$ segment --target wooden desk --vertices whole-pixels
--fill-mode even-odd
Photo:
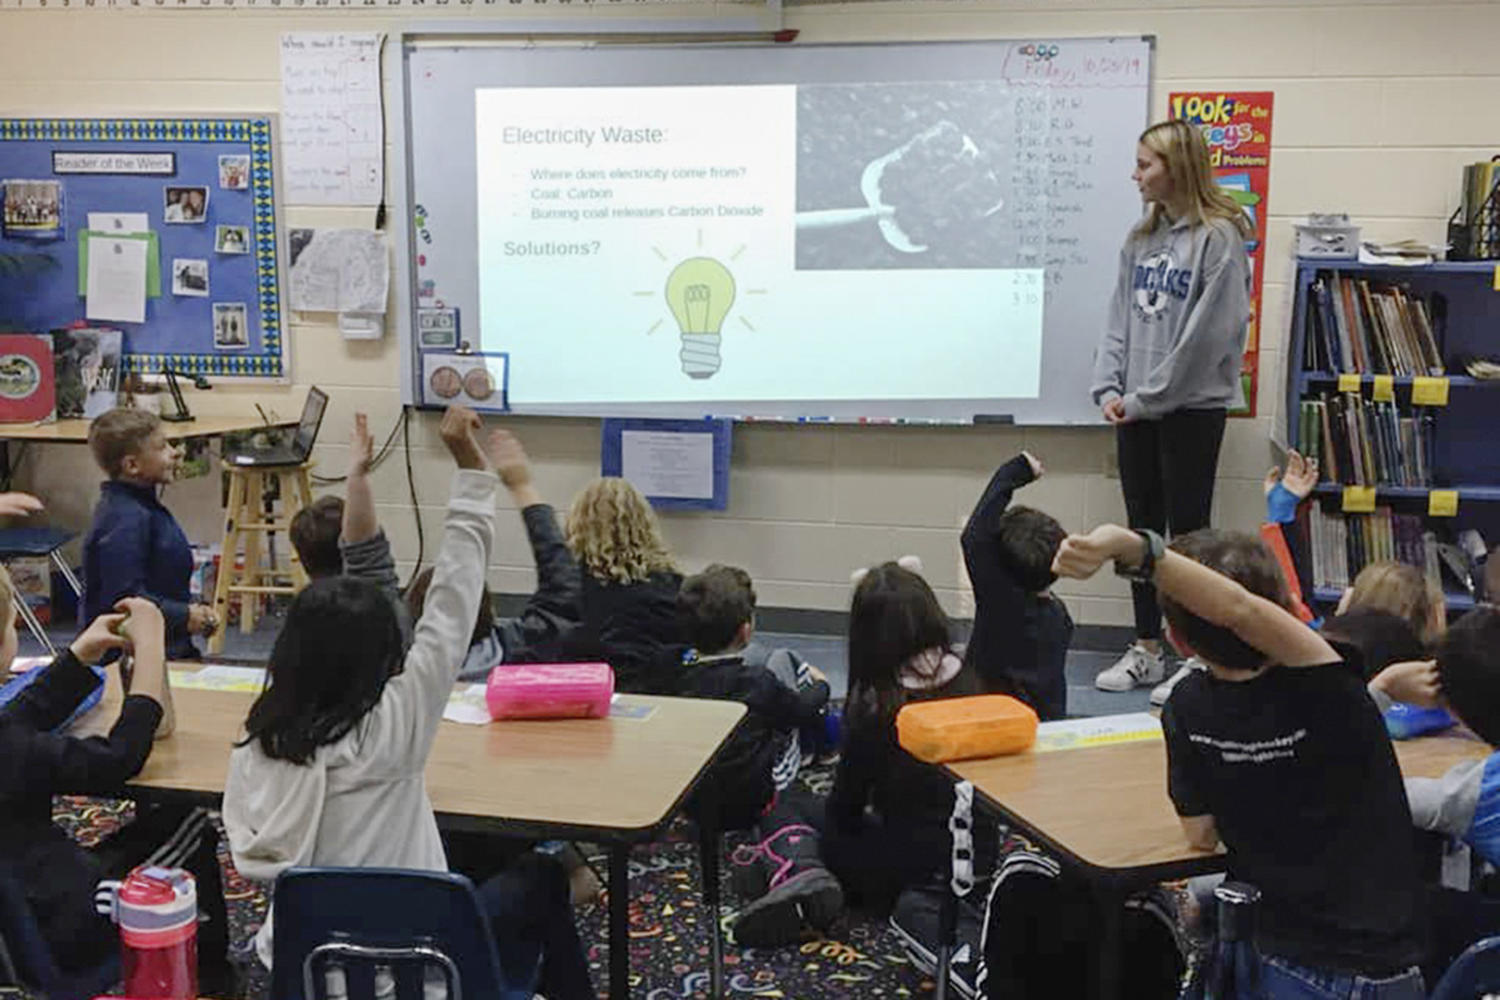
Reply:
[[[1189,847],[1166,789],[1166,752],[1163,738],[1094,748],[1035,753],[948,764],[947,771],[973,784],[976,797],[1049,851],[1087,876],[1096,888],[1105,920],[1096,983],[1099,995],[1115,996],[1118,988],[1120,905],[1127,896],[1160,881],[1222,871],[1226,856]],[[1447,735],[1395,743],[1402,771],[1406,776],[1438,777],[1456,762],[1487,757],[1491,748],[1471,736]]]
[[[624,998],[629,996],[628,867],[630,845],[658,837],[745,713],[744,705],[728,702],[629,695],[624,702],[653,708],[648,718],[516,722],[484,727],[441,723],[426,770],[429,797],[442,818],[518,836],[586,839],[610,845],[610,996]],[[217,800],[224,790],[230,751],[254,696],[247,693],[173,689],[177,731],[156,744],[145,767],[128,788],[138,797],[180,797]],[[706,912],[718,915],[718,831],[700,830]],[[722,939],[717,919],[711,919],[714,996],[722,996]]]
[[[63,419],[48,424],[12,423],[0,424],[0,440],[51,443],[87,443],[89,422],[85,419]],[[173,440],[194,437],[213,437],[236,432],[260,429],[267,425],[257,417],[223,417],[201,416],[190,421],[174,422],[163,421],[162,426],[167,438]]]

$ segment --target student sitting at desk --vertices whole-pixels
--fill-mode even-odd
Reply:
[[[496,480],[476,439],[479,417],[464,407],[450,407],[442,422],[442,437],[457,463],[434,576],[409,649],[405,649],[390,598],[370,581],[341,575],[313,582],[294,599],[268,665],[270,684],[249,709],[244,736],[231,755],[223,813],[236,868],[247,877],[269,882],[290,866],[307,865],[447,869],[447,862],[423,776],[441,716],[467,650],[492,542]],[[528,984],[540,961],[539,991],[556,1000],[592,1000],[595,996],[573,922],[564,872],[553,860],[528,853],[515,865],[478,889],[491,918],[503,970],[512,984]],[[269,968],[273,959],[273,910],[255,939],[259,959]],[[501,450],[492,438],[491,456]]]
[[[191,546],[177,521],[157,497],[159,488],[173,482],[180,452],[163,434],[159,417],[140,409],[114,408],[92,420],[87,441],[95,461],[107,476],[83,546],[84,580],[83,617],[91,621],[113,608],[123,597],[142,596],[159,606],[167,626],[167,655],[170,660],[199,659],[201,654],[190,636],[211,636],[220,624],[211,606],[190,602],[190,581],[193,564]]]
[[[54,794],[119,795],[146,762],[167,706],[163,616],[150,601],[132,596],[92,622],[29,686],[0,709],[0,757],[7,763],[0,778],[0,853],[5,860],[5,876],[16,881],[60,969],[77,973],[100,965],[119,948],[118,932],[108,918],[96,912],[93,898],[100,878],[121,878],[145,862],[190,869],[197,882],[197,897],[204,915],[198,934],[200,981],[205,993],[218,993],[229,986],[227,958],[228,928],[216,847],[218,837],[203,810],[138,807],[135,819],[89,851],[82,848],[51,820]],[[133,685],[105,734],[82,739],[53,732],[100,684],[90,667],[108,653],[128,648],[134,653]],[[0,670],[8,669],[16,651],[15,594],[9,575],[0,567]],[[106,669],[118,672],[118,661]]]
[[[1230,877],[1256,886],[1262,894],[1259,916],[1260,978],[1265,998],[1422,998],[1420,920],[1421,894],[1401,774],[1382,719],[1359,677],[1328,642],[1287,610],[1286,584],[1268,547],[1254,536],[1205,529],[1176,538],[1169,551],[1157,534],[1107,525],[1065,540],[1054,563],[1059,575],[1086,580],[1112,559],[1118,572],[1156,586],[1176,646],[1208,665],[1181,680],[1161,715],[1168,758],[1168,790],[1190,844],[1203,850],[1228,847]]]

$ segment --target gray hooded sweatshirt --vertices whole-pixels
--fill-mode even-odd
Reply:
[[[1250,314],[1250,265],[1243,239],[1231,222],[1217,218],[1195,226],[1185,219],[1170,223],[1163,218],[1149,234],[1131,234],[1121,251],[1119,276],[1111,302],[1105,334],[1096,353],[1091,395],[1099,406],[1121,396],[1128,419],[1156,419],[1181,409],[1235,408],[1243,403],[1239,372]]]
[[[497,481],[492,472],[459,470],[453,477],[441,545],[427,598],[401,673],[390,678],[375,706],[341,740],[319,747],[309,764],[267,758],[257,741],[233,750],[224,795],[223,818],[235,867],[247,878],[270,883],[286,868],[306,865],[447,870],[445,854],[425,784],[424,771],[444,708],[466,653],[476,617],[492,543]],[[269,969],[272,962],[272,921],[270,913],[255,940],[258,956]]]

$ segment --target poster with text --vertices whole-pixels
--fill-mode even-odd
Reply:
[[[1251,317],[1242,367],[1245,409],[1232,412],[1237,416],[1255,416],[1257,398],[1259,337],[1262,308],[1273,97],[1273,92],[1178,91],[1169,94],[1169,116],[1199,125],[1209,150],[1211,163],[1219,185],[1239,203],[1252,223],[1253,237],[1246,243],[1252,269]]]

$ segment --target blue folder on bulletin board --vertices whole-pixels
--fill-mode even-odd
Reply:
[[[615,418],[603,420],[601,451],[602,475],[623,477],[636,486],[655,508],[669,510],[725,510],[728,503],[732,421],[725,419],[688,420]]]
[[[0,118],[0,188],[5,202],[0,227],[0,257],[51,261],[0,283],[0,319],[13,328],[39,333],[83,323],[122,330],[124,370],[150,373],[165,368],[205,375],[283,378],[287,375],[280,280],[281,234],[277,210],[274,114],[175,118]],[[144,322],[86,319],[85,283],[89,213],[145,216],[150,243]]]

